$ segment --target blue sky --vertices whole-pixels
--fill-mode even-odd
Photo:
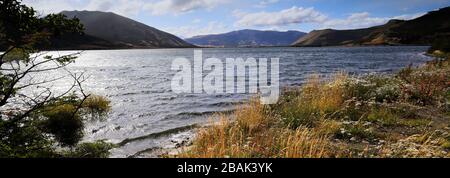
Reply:
[[[276,30],[284,31],[289,30],[297,30],[307,32],[316,29],[332,28],[339,29],[350,29],[368,27],[385,23],[390,19],[410,19],[420,16],[429,11],[444,7],[450,6],[450,0],[24,0],[25,4],[32,6],[42,14],[55,13],[65,10],[94,10],[114,12],[184,38],[199,35],[220,33],[243,29]]]

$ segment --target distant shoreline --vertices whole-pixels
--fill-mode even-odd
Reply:
[[[114,50],[159,50],[180,49],[251,49],[272,48],[351,48],[380,47],[429,47],[432,45],[375,45],[371,46],[367,45],[363,45],[361,46],[308,46],[303,47],[285,46],[275,46],[253,47],[188,47],[182,48],[184,47],[170,48],[116,48],[98,49],[94,48],[88,49],[70,49],[72,48],[66,49],[45,49],[41,51],[93,51]],[[0,52],[4,52],[5,51],[0,51]]]

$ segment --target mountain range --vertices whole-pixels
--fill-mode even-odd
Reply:
[[[355,46],[378,45],[428,45],[437,44],[437,46],[446,46],[450,41],[450,7],[444,8],[430,12],[418,18],[410,20],[391,20],[383,25],[362,29],[340,30],[329,29],[321,30],[314,30],[307,34],[299,31],[288,31],[284,32],[274,31],[245,30],[233,31],[228,33],[197,36],[183,40],[169,33],[157,29],[136,21],[110,12],[90,11],[66,11],[60,12],[70,18],[74,17],[78,18],[85,28],[85,35],[73,34],[67,34],[58,38],[51,39],[52,49],[75,49],[79,50],[92,49],[119,49],[142,48],[187,48],[200,46],[203,47],[255,47],[274,46],[315,47],[326,46]],[[5,48],[0,45],[0,49]]]
[[[162,31],[144,24],[111,12],[89,11],[65,11],[60,12],[70,18],[79,18],[85,29],[85,35],[67,35],[59,39],[54,39],[52,42],[54,48],[63,48],[92,49],[127,48],[181,48],[196,47],[193,45],[188,43],[174,35]]]
[[[228,33],[208,35],[196,36],[191,38],[185,39],[188,42],[199,46],[210,47],[249,47],[272,46],[289,46],[298,39],[307,33],[296,31],[288,31],[284,32],[274,31],[267,31],[251,30],[247,29],[245,30],[233,31]]]
[[[297,40],[293,45],[298,47],[317,46],[353,46],[376,45],[431,45],[435,40],[444,38],[448,39],[450,35],[450,6],[439,10],[430,12],[425,15],[415,19],[406,21],[402,20],[391,20],[386,24],[369,28],[348,30],[332,30],[334,29],[317,30],[313,31]]]

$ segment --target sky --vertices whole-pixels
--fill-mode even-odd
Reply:
[[[271,30],[285,31],[290,30],[296,30],[306,32],[327,28],[340,29],[351,29],[369,27],[386,23],[389,19],[402,19],[406,20],[418,17],[429,11],[436,10],[440,8],[450,6],[450,0],[22,0],[25,4],[31,6],[41,14],[57,13],[64,10],[91,10],[111,12],[133,19],[148,25],[184,38],[200,35],[215,34],[244,29]]]

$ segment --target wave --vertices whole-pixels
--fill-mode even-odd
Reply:
[[[194,125],[189,125],[181,127],[179,127],[167,130],[161,132],[153,133],[146,135],[138,137],[132,138],[128,138],[124,140],[117,144],[119,146],[123,146],[129,143],[142,140],[149,139],[153,139],[165,136],[182,132],[194,129],[199,127],[199,125],[197,124],[192,124]]]
[[[163,149],[162,147],[150,147],[152,148],[148,148],[137,152],[132,155],[131,155],[126,158],[139,158],[137,157],[144,153],[152,152],[160,150],[164,150]]]
[[[241,101],[239,102],[220,102],[209,104],[209,106],[223,107],[224,106],[235,106],[244,104],[247,102]]]
[[[165,120],[178,119],[184,119],[190,117],[210,116],[217,114],[229,114],[236,110],[234,109],[229,109],[231,110],[216,111],[212,111],[194,112],[183,112],[176,114],[166,116],[161,120]]]

